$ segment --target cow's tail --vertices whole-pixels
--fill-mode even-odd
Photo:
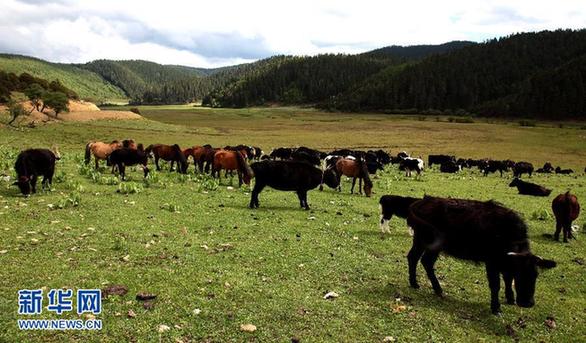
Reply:
[[[85,160],[84,158],[85,164],[89,164],[90,163],[91,155],[91,147],[93,143],[92,142],[88,142],[86,145],[85,150]]]

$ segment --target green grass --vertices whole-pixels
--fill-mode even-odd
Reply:
[[[581,199],[586,199],[586,181],[581,171],[577,176],[539,175],[531,180],[555,189],[549,198],[522,197],[507,185],[511,177],[482,176],[475,170],[456,175],[441,174],[435,170],[426,171],[420,179],[407,178],[394,167],[375,177],[373,198],[349,194],[349,182],[343,182],[343,193],[311,191],[309,195],[310,211],[300,210],[295,194],[267,189],[260,194],[260,209],[248,210],[249,188],[231,189],[228,179],[219,184],[200,175],[179,176],[164,170],[144,182],[140,170],[130,172],[130,179],[121,187],[106,169],[97,175],[79,164],[86,140],[132,137],[143,143],[217,144],[256,143],[268,151],[270,146],[301,145],[320,147],[386,147],[395,152],[402,148],[419,153],[448,152],[478,156],[524,158],[537,164],[547,160],[577,169],[584,160],[584,131],[569,127],[521,127],[517,124],[449,123],[370,115],[352,117],[295,108],[232,110],[188,109],[184,107],[140,107],[145,116],[163,121],[106,121],[52,124],[32,129],[0,129],[0,173],[11,175],[16,152],[23,147],[59,145],[64,157],[58,163],[54,190],[23,199],[9,182],[0,181],[0,252],[0,304],[0,341],[86,342],[159,341],[244,341],[285,342],[296,336],[303,342],[379,342],[389,335],[400,341],[511,341],[505,330],[510,324],[521,341],[586,341],[586,299],[585,266],[572,261],[586,254],[583,234],[569,244],[553,243],[541,235],[554,232],[550,206],[553,196],[570,189]],[[538,279],[535,308],[525,309],[504,305],[502,317],[490,315],[488,287],[482,266],[442,256],[435,265],[447,296],[443,300],[435,297],[423,271],[419,267],[420,290],[408,288],[406,256],[411,243],[404,220],[392,219],[392,235],[380,235],[378,199],[383,194],[448,196],[475,199],[495,199],[520,212],[529,224],[533,252],[558,261],[558,267],[542,274]],[[103,332],[22,332],[17,329],[17,290],[25,288],[99,288],[118,283],[129,287],[128,295],[111,297],[103,301]],[[140,291],[158,294],[154,309],[146,310],[134,297]],[[250,323],[258,327],[255,333],[240,332],[240,325]],[[548,329],[543,322],[549,316],[556,317],[557,329]],[[323,296],[333,290],[341,297],[324,301]],[[77,318],[72,314],[52,317],[45,312],[39,318]],[[161,335],[156,328],[162,323],[172,328]],[[405,305],[407,309],[394,313],[398,305]],[[519,318],[525,319],[526,327],[516,324]],[[126,317],[129,310],[136,312],[136,318]],[[498,133],[497,142],[489,137]]]
[[[113,103],[121,101],[127,102],[127,97],[121,89],[109,83],[97,74],[87,70],[66,64],[52,63],[28,57],[11,55],[6,55],[0,54],[0,69],[8,72],[12,72],[18,75],[25,72],[37,77],[45,79],[49,81],[58,80],[62,82],[65,86],[77,92],[82,99],[100,103],[104,103],[108,102]]]

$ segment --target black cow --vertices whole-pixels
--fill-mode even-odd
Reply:
[[[350,156],[357,157],[354,150],[346,149],[338,149],[340,150],[335,150],[329,153],[329,155],[338,155],[344,157]]]
[[[455,162],[453,161],[446,161],[440,165],[440,172],[445,173],[455,173],[461,171],[462,167]]]
[[[270,153],[270,157],[273,159],[275,159],[279,158],[283,160],[286,160],[291,158],[292,150],[291,148],[276,148]]]
[[[488,160],[484,166],[483,165],[483,170],[484,176],[486,176],[490,173],[493,173],[499,171],[501,177],[503,176],[503,172],[508,172],[510,164],[509,161]]]
[[[518,162],[514,164],[513,169],[513,173],[514,177],[520,177],[525,173],[529,174],[531,178],[534,168],[532,164],[528,162]]]
[[[260,147],[253,147],[254,151],[254,159],[259,161],[264,154],[264,153]]]
[[[375,174],[377,170],[384,170],[384,166],[383,165],[378,159],[375,153],[373,152],[367,152],[362,155],[362,156],[366,164],[369,174]]]
[[[460,168],[471,168],[471,166],[468,159],[460,158],[456,161],[457,166],[458,165],[462,167]]]
[[[307,200],[307,191],[315,188],[320,185],[322,178],[322,171],[314,166],[308,163],[300,161],[280,161],[264,160],[266,161],[256,162],[250,166],[254,172],[255,178],[255,184],[251,194],[250,208],[259,208],[259,202],[258,196],[265,186],[269,186],[277,190],[290,191],[296,191],[302,208],[309,210],[309,206]]]
[[[339,159],[345,158],[343,156],[337,155],[329,155],[324,158],[324,160],[326,168],[334,167]]]
[[[142,144],[139,144],[137,149],[125,148],[121,148],[113,151],[108,157],[108,164],[117,166],[119,172],[123,181],[125,178],[125,167],[139,164],[143,167],[144,177],[148,177],[149,170],[147,166],[148,160],[148,154],[144,150]]]
[[[492,201],[483,202],[471,200],[425,197],[421,200],[414,202],[409,208],[410,212],[407,221],[414,231],[413,244],[408,256],[410,285],[414,288],[419,288],[416,276],[416,267],[420,259],[436,294],[441,296],[443,291],[433,269],[440,252],[462,259],[485,263],[486,273],[491,293],[491,309],[493,314],[500,313],[499,291],[501,274],[505,284],[505,295],[508,304],[515,304],[515,295],[513,289],[513,279],[516,292],[516,305],[523,307],[532,307],[535,303],[534,298],[535,286],[538,273],[537,267],[548,268],[555,267],[556,262],[543,259],[531,253],[527,233],[527,226],[518,214]]]
[[[341,176],[336,170],[335,165],[333,166],[325,169],[323,173],[322,180],[319,190],[323,192],[323,184],[325,184],[329,187],[333,189],[339,188],[340,184],[340,180]]]
[[[518,178],[514,178],[508,187],[517,187],[519,194],[525,195],[540,196],[550,196],[551,190],[539,185],[523,181]]]
[[[36,184],[38,176],[43,176],[42,184],[41,185],[43,190],[46,187],[50,188],[55,169],[55,163],[58,158],[53,151],[46,149],[30,149],[20,152],[18,155],[14,166],[17,176],[17,181],[12,185],[17,185],[23,195],[28,196],[32,193],[36,193]]]
[[[546,162],[543,167],[536,170],[537,173],[551,173],[555,170],[550,162]]]
[[[409,213],[409,206],[416,201],[421,200],[421,198],[406,197],[400,196],[389,195],[385,195],[380,198],[379,203],[381,207],[381,216],[380,227],[382,232],[385,233],[385,232],[390,233],[389,223],[393,215],[401,218],[406,219]]]
[[[428,158],[428,167],[431,168],[433,164],[436,164],[441,165],[450,162],[455,164],[456,160],[455,156],[451,155],[429,155]]]
[[[318,165],[322,162],[321,161],[318,154],[311,153],[303,150],[295,150],[291,155],[291,159],[294,160],[300,161],[304,161],[313,165]]]
[[[562,168],[558,166],[557,168],[556,166],[555,173],[558,174],[566,174],[566,175],[574,173],[575,172],[571,169],[560,169]]]
[[[381,149],[379,149],[375,151],[370,151],[368,152],[373,152],[376,156],[378,160],[383,166],[391,163],[391,156],[386,152]]]

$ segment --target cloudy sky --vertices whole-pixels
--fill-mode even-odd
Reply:
[[[214,67],[251,61],[277,54],[309,55],[332,52],[355,53],[390,45],[438,44],[453,40],[481,41],[518,32],[563,28],[582,28],[586,26],[586,0],[533,1],[517,0],[411,0],[403,1],[379,0],[297,0],[293,1],[227,0],[190,1],[186,0],[0,0],[0,52],[29,55],[57,62],[85,62],[97,59],[144,59],[166,64],[177,64],[202,67]]]

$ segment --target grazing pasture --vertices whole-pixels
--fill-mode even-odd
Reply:
[[[221,184],[207,175],[195,174],[192,162],[186,175],[172,172],[163,161],[158,173],[149,161],[151,172],[144,180],[141,168],[127,167],[125,183],[118,181],[103,164],[97,172],[83,161],[87,141],[132,138],[139,144],[178,144],[183,148],[209,143],[218,147],[243,143],[261,147],[268,154],[274,146],[305,146],[327,151],[335,148],[378,149],[390,150],[393,156],[403,149],[426,160],[428,154],[447,154],[459,157],[527,161],[541,167],[546,161],[582,172],[586,164],[586,131],[566,123],[562,129],[551,122],[524,128],[515,123],[455,123],[371,115],[333,114],[294,108],[222,110],[167,106],[139,108],[149,120],[70,122],[16,130],[0,127],[0,329],[0,341],[97,342],[143,341],[183,342],[214,341],[290,341],[293,337],[302,342],[380,342],[389,336],[399,341],[582,341],[586,341],[586,236],[583,216],[573,222],[581,227],[569,244],[551,240],[556,225],[551,206],[554,197],[569,190],[581,200],[586,198],[586,176],[580,172],[569,175],[536,173],[528,180],[554,190],[549,197],[527,197],[508,187],[513,173],[483,175],[476,167],[453,174],[440,173],[438,166],[424,170],[419,178],[408,178],[395,164],[372,176],[372,198],[326,188],[308,192],[309,211],[300,210],[295,194],[264,188],[259,209],[248,209],[251,187],[223,178]],[[518,212],[528,225],[532,253],[555,260],[558,267],[540,273],[532,309],[506,305],[501,291],[502,316],[493,316],[487,305],[490,295],[483,266],[440,255],[435,269],[445,297],[435,296],[421,266],[418,270],[421,290],[409,288],[407,257],[412,241],[404,219],[392,216],[389,233],[381,234],[379,198],[385,194],[419,197],[427,195],[482,200],[493,199]],[[24,332],[17,329],[17,290],[27,288],[104,288],[110,285],[126,285],[127,295],[111,295],[103,301],[103,332],[68,331]],[[24,198],[13,185],[13,165],[19,150],[31,147],[50,147],[57,144],[61,153],[53,180],[53,190]],[[135,299],[138,292],[154,293],[158,296],[149,306]],[[44,312],[39,318],[77,318],[76,314],[51,315]],[[253,333],[240,330],[245,323],[257,326]],[[348,190],[352,181],[342,176],[343,188]],[[555,329],[545,324],[547,317],[554,317]],[[339,298],[323,299],[328,292],[338,293]],[[159,332],[159,325],[168,325],[169,331]]]

